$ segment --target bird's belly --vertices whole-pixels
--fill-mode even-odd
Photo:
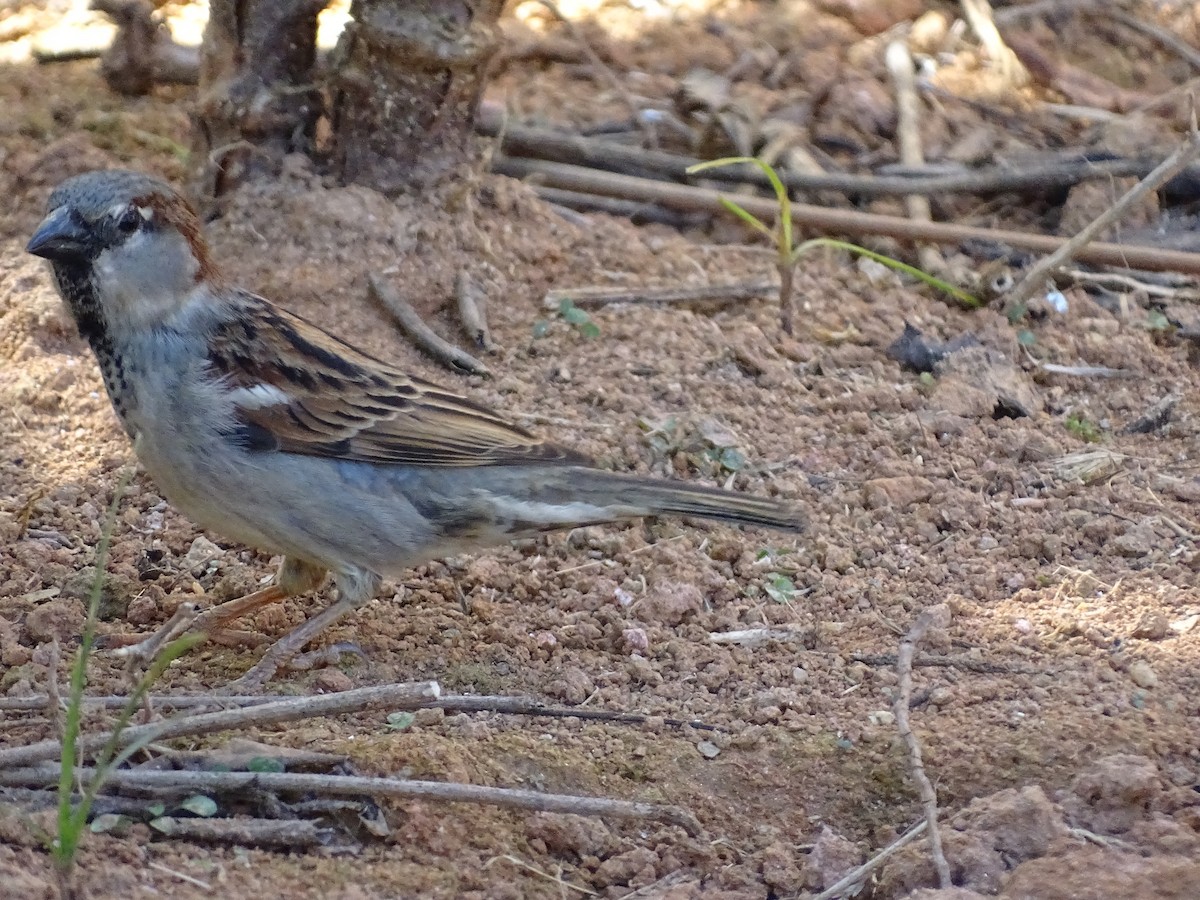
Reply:
[[[287,454],[246,452],[219,441],[211,452],[182,454],[143,435],[138,455],[167,500],[197,524],[221,536],[273,553],[282,553],[322,565],[334,571],[362,569],[392,576],[419,562],[459,550],[445,541],[392,483],[388,473],[364,464]]]

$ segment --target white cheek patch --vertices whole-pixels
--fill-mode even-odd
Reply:
[[[228,399],[235,405],[245,409],[259,409],[273,406],[286,405],[294,399],[283,390],[266,382],[245,387],[239,387],[229,392]]]

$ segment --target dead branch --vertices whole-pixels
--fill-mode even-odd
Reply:
[[[925,161],[920,135],[920,103],[917,91],[914,62],[906,44],[901,39],[888,44],[885,56],[886,64],[895,89],[897,112],[897,142],[901,164],[921,166]],[[926,273],[937,274],[945,271],[946,264],[936,246],[922,244],[917,247],[919,265]],[[927,195],[911,194],[903,198],[909,219],[925,222],[932,221],[931,205]]]
[[[686,727],[706,731],[722,731],[721,727],[697,721],[579,707],[552,707],[530,698],[486,695],[466,696],[431,697],[413,701],[405,706],[392,707],[395,711],[420,708],[439,708],[449,712],[492,712],[502,714],[557,718],[572,718],[628,724],[646,724],[654,721],[666,726],[680,728]],[[282,702],[296,702],[297,698],[278,695],[225,695],[214,694],[193,696],[154,696],[155,706],[160,709],[185,709],[199,707],[247,708]],[[26,697],[0,698],[0,712],[41,711],[47,709],[48,695],[35,695]],[[128,702],[127,696],[84,697],[85,708],[122,709]],[[269,755],[265,747],[254,755]]]
[[[394,316],[401,329],[417,347],[449,369],[490,377],[490,371],[482,362],[439,336],[424,322],[414,308],[386,283],[381,276],[373,273],[369,275],[369,293]]]
[[[1106,8],[1104,12],[1105,18],[1114,20],[1131,29],[1148,36],[1165,48],[1175,53],[1195,68],[1200,69],[1200,52],[1176,35],[1120,9]]]
[[[180,818],[163,816],[152,820],[151,827],[156,831],[169,837],[191,841],[276,848],[286,850],[305,850],[321,845],[321,830],[311,821],[300,819],[283,820],[241,817],[231,818]]]
[[[911,665],[915,667],[949,667],[982,674],[1021,674],[1025,675],[1046,674],[1047,670],[1016,664],[999,663],[967,656],[946,656],[930,654],[920,654],[913,659]],[[899,657],[895,654],[864,654],[856,653],[851,655],[852,661],[864,663],[869,666],[895,666]]]
[[[1157,166],[1157,160],[1123,158],[1091,161],[1074,152],[1057,161],[1016,168],[995,166],[984,169],[946,172],[944,166],[905,167],[902,174],[874,175],[778,171],[781,180],[791,190],[808,193],[827,191],[870,197],[956,193],[981,194],[1058,189],[1096,178],[1143,177]],[[501,138],[501,151],[510,158],[540,159],[646,178],[659,178],[682,182],[692,180],[685,170],[702,159],[555,130],[503,123],[498,113],[489,114],[486,106],[476,127],[485,136]],[[770,187],[767,177],[755,166],[732,166],[703,173],[706,180]]]
[[[898,690],[893,709],[899,734],[908,750],[910,774],[918,786],[929,834],[930,851],[938,874],[939,886],[946,889],[952,886],[950,868],[943,851],[938,822],[936,792],[924,769],[920,743],[912,730],[909,718],[909,710],[912,694],[912,664],[917,646],[932,627],[946,627],[950,620],[950,608],[944,603],[928,608],[920,613],[900,645],[897,659]]]
[[[466,331],[474,344],[484,351],[493,352],[497,349],[491,338],[486,316],[487,296],[482,286],[465,268],[458,275],[455,288],[460,318]]]
[[[661,224],[681,230],[692,224],[684,214],[665,209],[652,203],[644,203],[534,185],[533,190],[543,200],[559,208],[560,214],[579,227],[587,228],[591,224],[585,217],[570,215],[575,212],[598,213],[630,219],[634,224]]]
[[[648,305],[663,303],[678,304],[717,304],[724,305],[769,296],[778,291],[778,283],[768,282],[742,282],[726,285],[709,285],[692,288],[683,287],[655,288],[614,288],[603,286],[589,286],[551,290],[543,297],[543,307],[549,310],[558,310],[563,299],[569,299],[577,306],[583,308],[595,308],[615,304]]]
[[[907,241],[930,241],[945,244],[980,241],[1050,254],[1065,244],[1064,239],[1045,235],[936,222],[924,223],[901,217],[880,215],[804,204],[792,204],[793,218],[796,225],[824,233],[885,236]],[[725,213],[720,201],[722,193],[713,189],[657,181],[539,160],[499,157],[493,167],[499,173],[555,187],[652,202],[678,210]],[[1200,274],[1200,254],[1146,246],[1093,242],[1076,251],[1075,258],[1084,262],[1148,270]],[[769,219],[777,213],[777,203],[765,198],[738,195],[738,204],[760,218]]]
[[[1031,267],[1024,277],[1006,296],[1005,302],[1011,308],[1027,302],[1035,293],[1044,290],[1049,274],[1073,258],[1081,258],[1080,253],[1089,243],[1147,195],[1156,190],[1184,169],[1200,155],[1200,131],[1193,126],[1188,139],[1155,169],[1073,237]]]
[[[1024,86],[1030,82],[1030,74],[1017,56],[1005,43],[996,26],[992,9],[987,0],[961,0],[964,16],[1003,79],[1010,91]]]
[[[906,846],[925,832],[929,823],[923,819],[864,863],[849,872],[835,883],[811,899],[814,900],[831,900],[851,892],[852,888],[865,880],[865,878],[899,850]]]
[[[242,794],[250,790],[299,793],[324,797],[417,799],[438,801],[479,803],[542,812],[554,812],[612,818],[649,820],[678,825],[694,838],[704,831],[694,816],[680,807],[621,800],[567,795],[477,785],[355,776],[284,773],[169,771],[126,770],[107,773],[105,783],[107,789],[171,791],[183,794],[223,792]],[[58,783],[59,769],[54,764],[0,771],[0,785],[15,787],[44,787]],[[76,778],[87,784],[97,776],[95,768],[76,769]]]
[[[383,707],[399,710],[420,708],[426,701],[439,699],[441,691],[437,682],[430,681],[363,688],[325,695],[302,697],[243,708],[206,713],[126,728],[119,733],[118,749],[143,740],[161,741],[184,736],[194,736],[229,730],[272,725],[312,718],[347,714]],[[58,740],[48,740],[25,746],[0,749],[0,767],[23,766],[60,757],[62,746]],[[84,755],[92,753],[104,746],[111,736],[107,733],[79,737],[78,752]]]

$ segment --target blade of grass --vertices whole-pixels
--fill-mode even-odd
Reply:
[[[105,524],[96,552],[95,572],[79,651],[72,669],[63,736],[63,748],[58,789],[57,840],[52,849],[52,856],[60,873],[67,873],[73,866],[82,830],[74,820],[71,800],[73,792],[78,740],[81,727],[83,703],[87,669],[94,645],[96,627],[105,576],[105,567],[121,499],[133,475],[133,469],[130,465],[122,472],[106,515]]]
[[[831,238],[816,238],[801,243],[792,252],[792,262],[796,261],[808,250],[823,246],[842,250],[871,259],[897,271],[902,272],[952,296],[969,308],[976,309],[983,307],[982,302],[974,296],[941,279],[935,277],[918,268],[903,262],[852,243]]]

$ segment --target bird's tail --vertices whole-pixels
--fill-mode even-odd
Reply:
[[[539,508],[540,516],[530,516],[529,521],[541,518],[541,530],[606,522],[651,515],[670,515],[689,516],[796,532],[805,530],[805,517],[795,505],[773,499],[723,490],[718,488],[660,479],[632,476],[592,469],[572,467],[551,472],[522,500]]]

